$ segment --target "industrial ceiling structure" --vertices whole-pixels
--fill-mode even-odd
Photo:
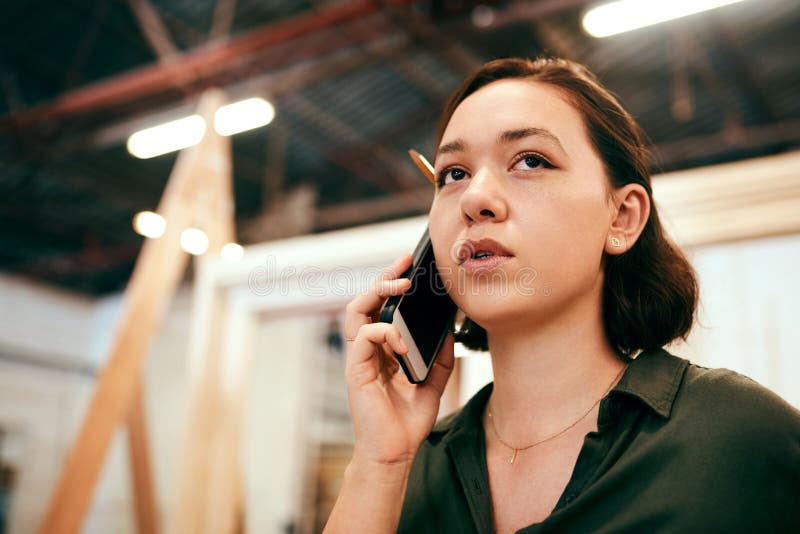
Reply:
[[[422,214],[429,208],[433,191],[405,154],[409,147],[431,155],[438,115],[447,97],[465,76],[487,60],[509,56],[557,55],[586,63],[612,89],[645,129],[653,146],[653,173],[745,159],[797,149],[800,144],[800,74],[796,33],[800,25],[800,6],[795,0],[750,0],[683,19],[603,39],[591,37],[580,27],[581,16],[593,2],[578,0],[536,0],[500,3],[463,0],[377,1],[247,0],[17,0],[6,3],[0,29],[0,270],[96,296],[124,288],[144,238],[133,232],[130,222],[137,211],[155,209],[176,158],[175,153],[145,160],[133,158],[124,147],[127,137],[138,129],[192,113],[201,91],[216,86],[226,90],[231,100],[259,95],[273,102],[277,117],[268,126],[232,137],[236,218],[241,244]]]

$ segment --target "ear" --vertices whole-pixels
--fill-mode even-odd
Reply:
[[[632,247],[643,230],[650,214],[650,199],[644,187],[639,184],[631,183],[612,191],[614,214],[610,224],[604,250],[607,254],[616,255],[624,253]]]

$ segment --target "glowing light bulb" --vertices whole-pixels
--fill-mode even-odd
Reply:
[[[481,28],[488,28],[494,23],[495,17],[494,10],[489,6],[480,4],[476,6],[471,13],[471,20],[474,26]]]
[[[138,131],[131,135],[127,142],[127,148],[130,153],[137,158],[146,159],[167,153],[183,149],[198,144],[202,139],[206,130],[205,120],[200,115],[192,115],[187,117]]]
[[[194,228],[185,228],[181,234],[180,243],[183,250],[192,255],[201,255],[205,253],[208,248],[209,242],[207,235],[201,230]]]
[[[138,213],[134,216],[133,223],[134,230],[139,234],[145,237],[152,238],[159,238],[164,234],[166,227],[166,220],[160,215],[151,211],[143,211]]]
[[[234,243],[228,243],[222,247],[220,254],[223,260],[233,262],[241,260],[244,254],[244,250],[242,246],[238,244]]]
[[[269,124],[275,118],[275,109],[271,103],[261,98],[250,98],[220,107],[214,114],[214,127],[217,133],[223,136],[228,136]]]
[[[583,17],[582,24],[586,32],[595,37],[605,37],[664,22],[743,1],[744,0],[675,0],[663,1],[641,0],[619,0],[592,8]]]

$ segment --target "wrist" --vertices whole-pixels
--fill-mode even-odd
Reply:
[[[390,534],[397,531],[412,459],[393,462],[382,462],[355,455],[345,470],[341,491],[324,531],[328,534],[356,532],[369,532]]]
[[[415,455],[409,454],[399,458],[390,460],[375,459],[368,456],[355,453],[348,466],[345,473],[346,478],[359,480],[364,482],[368,481],[377,484],[405,484],[409,472]]]

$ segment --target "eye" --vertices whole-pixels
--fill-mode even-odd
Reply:
[[[438,180],[438,185],[441,186],[455,181],[459,181],[466,177],[467,174],[465,170],[458,168],[447,168],[439,173]]]
[[[536,153],[525,153],[518,156],[512,168],[516,170],[529,170],[543,168],[555,168],[543,155]]]

